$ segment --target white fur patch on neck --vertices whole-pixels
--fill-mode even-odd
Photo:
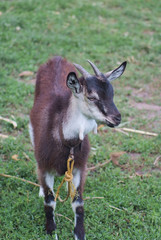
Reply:
[[[71,139],[80,137],[78,138],[81,140],[83,140],[86,134],[87,134],[92,131],[97,132],[96,130],[97,128],[97,124],[95,120],[87,117],[81,110],[81,107],[79,103],[78,104],[79,99],[78,101],[74,96],[72,96],[70,104],[65,121],[63,123],[63,132],[64,138],[68,140]]]

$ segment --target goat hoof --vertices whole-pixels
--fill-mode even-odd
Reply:
[[[74,232],[75,240],[85,240],[85,234],[84,229],[79,230],[81,229],[78,230],[76,227],[74,230]]]
[[[56,229],[56,225],[53,220],[49,220],[51,221],[47,221],[46,228],[46,230],[47,234],[53,235],[52,234]],[[55,239],[57,240],[57,238]]]

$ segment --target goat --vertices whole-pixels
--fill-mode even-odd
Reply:
[[[46,230],[49,235],[56,230],[56,226],[54,212],[56,206],[55,197],[53,189],[54,181],[54,176],[63,176],[67,168],[67,161],[71,148],[74,148],[74,156],[75,162],[73,172],[73,183],[77,191],[77,195],[71,203],[75,216],[75,223],[74,232],[75,240],[85,240],[83,199],[82,197],[85,180],[85,174],[88,156],[90,148],[89,142],[87,134],[92,131],[97,134],[97,122],[101,122],[105,123],[110,127],[118,126],[121,120],[121,116],[113,101],[113,88],[110,82],[123,74],[126,66],[126,62],[124,62],[116,69],[110,72],[103,74],[92,62],[88,60],[95,73],[94,75],[89,74],[83,67],[77,64],[72,64],[60,56],[56,56],[38,69],[35,91],[34,104],[30,114],[29,132],[32,143],[34,147],[35,155],[37,162],[37,170],[40,187],[39,195],[44,197],[44,206],[46,218]],[[79,79],[76,69],[83,75]]]

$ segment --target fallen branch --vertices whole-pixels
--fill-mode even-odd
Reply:
[[[108,205],[109,207],[115,209],[119,211],[123,211],[123,210],[118,208],[111,205]]]
[[[100,167],[102,167],[109,163],[111,160],[112,159],[108,160],[102,163],[97,164],[97,165],[86,169],[86,171],[92,171]]]
[[[104,197],[87,197],[83,199],[84,201],[94,199],[104,199]]]
[[[25,179],[14,176],[1,173],[0,172],[0,176],[11,178],[17,179],[21,181],[26,182],[30,184],[35,186],[40,187],[40,185],[38,184]]]
[[[10,137],[15,140],[16,138],[10,135],[8,135],[0,134],[0,138],[5,139],[9,138]]]
[[[71,222],[74,222],[72,220],[65,216],[61,214],[57,213],[56,212],[56,216],[64,217],[65,218]]]
[[[28,155],[24,152],[23,153],[23,154],[28,162],[29,160],[30,162],[30,159]]]
[[[0,120],[1,120],[11,123],[14,127],[15,129],[17,127],[17,123],[14,121],[7,118],[5,118],[1,116],[0,115]]]
[[[19,76],[20,77],[25,77],[32,76],[34,73],[30,71],[24,71],[20,73]]]
[[[127,128],[118,128],[120,129],[127,132],[131,132],[140,134],[145,135],[154,136],[158,136],[158,134],[157,133],[153,133],[144,131],[138,130]]]
[[[159,155],[155,160],[153,164],[156,166],[158,166],[158,163],[161,158],[161,155]]]
[[[4,139],[8,138],[9,136],[8,135],[0,134],[0,137]]]
[[[118,132],[120,132],[128,136],[129,136],[129,134],[125,132],[120,128],[115,128],[114,130]]]

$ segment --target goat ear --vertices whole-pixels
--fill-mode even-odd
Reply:
[[[67,87],[71,89],[74,93],[78,93],[77,94],[81,92],[81,86],[77,77],[75,73],[74,72],[70,72],[67,77],[67,82],[66,80]]]
[[[112,81],[121,76],[123,73],[126,67],[127,62],[126,61],[122,63],[119,67],[112,71],[105,74],[105,76],[106,76],[108,81]]]

